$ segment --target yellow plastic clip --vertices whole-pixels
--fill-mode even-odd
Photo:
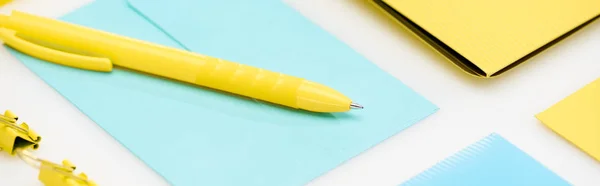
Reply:
[[[87,56],[65,52],[47,47],[36,44],[17,36],[17,34],[15,31],[4,28],[0,28],[0,40],[4,41],[5,44],[34,57],[59,64],[76,68],[98,71],[103,72],[108,72],[112,71],[113,66],[111,61],[106,58]]]
[[[85,173],[81,173],[77,175],[73,173],[77,167],[68,160],[63,160],[62,164],[58,164],[45,160],[36,157],[26,150],[20,150],[17,152],[20,158],[29,164],[39,169],[39,173],[38,178],[45,186],[98,186],[96,183],[88,179],[87,175]]]
[[[28,128],[30,127],[24,122],[17,126],[18,117],[13,113],[9,109],[3,114],[5,115],[0,115],[0,150],[6,151],[11,155],[15,155],[17,149],[28,149],[30,148],[36,150],[39,146],[39,142],[41,141],[41,137],[36,133],[32,130]]]

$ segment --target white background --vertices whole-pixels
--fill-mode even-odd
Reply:
[[[596,161],[543,126],[534,116],[587,84],[600,77],[600,22],[595,22],[562,42],[496,79],[478,79],[467,75],[395,23],[379,13],[368,4],[359,0],[288,0],[289,4],[313,21],[345,42],[356,50],[440,107],[439,111],[421,122],[360,155],[310,183],[310,185],[397,185],[449,155],[493,132],[497,132],[574,185],[600,185],[600,163]],[[101,186],[134,185],[167,185],[166,181],[146,166],[82,113],[2,48],[0,52],[0,110],[11,109],[43,137],[41,147],[35,154],[58,163],[66,157],[78,166],[78,170],[86,173]],[[46,16],[59,17],[92,0],[14,0],[16,1],[0,9],[2,13],[8,13],[12,8]],[[37,171],[26,165],[17,158],[1,153],[0,158],[0,186],[41,185],[37,180]]]

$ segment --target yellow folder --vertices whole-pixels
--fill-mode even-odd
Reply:
[[[600,0],[460,0],[371,0],[375,5],[397,20],[451,61],[466,72],[479,77],[492,77],[500,74],[514,67],[590,23],[600,16]]]
[[[547,126],[555,132],[600,162],[600,79],[598,79],[576,92],[537,115],[536,117]]]

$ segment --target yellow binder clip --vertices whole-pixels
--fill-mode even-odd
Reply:
[[[24,122],[17,126],[18,117],[13,113],[9,109],[3,114],[5,115],[0,115],[0,150],[5,151],[11,155],[15,155],[16,149],[37,149],[42,138],[32,130],[28,128],[30,127]]]
[[[94,182],[90,181],[84,173],[77,175],[74,174],[75,166],[67,160],[63,160],[62,164],[57,164],[38,158],[30,153],[28,149],[37,149],[42,138],[32,130],[24,122],[17,126],[18,117],[8,109],[2,116],[0,113],[0,149],[7,152],[11,155],[16,155],[28,164],[34,166],[40,170],[38,178],[45,186],[97,186]]]
[[[85,173],[81,173],[76,175],[74,172],[76,168],[71,162],[67,160],[63,160],[62,164],[58,164],[45,160],[36,157],[32,155],[29,151],[25,150],[18,150],[17,153],[22,160],[35,167],[39,169],[39,173],[38,178],[45,186],[99,186],[89,179]]]

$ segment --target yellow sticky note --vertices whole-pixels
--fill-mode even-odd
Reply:
[[[597,160],[600,161],[600,79],[598,79],[576,92],[537,115],[536,117],[547,126],[555,132],[560,135]]]
[[[442,0],[372,0],[376,5],[400,21],[421,38],[447,57],[464,70],[474,75],[485,77],[491,77],[502,73],[519,64],[569,35],[600,16],[600,0]]]

